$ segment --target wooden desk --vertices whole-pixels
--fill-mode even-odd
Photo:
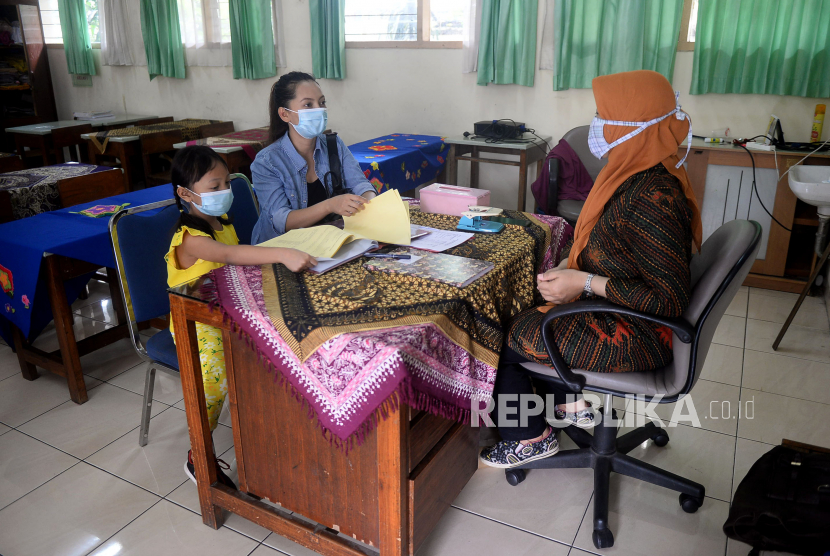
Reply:
[[[815,210],[799,201],[789,188],[788,177],[780,179],[786,171],[810,152],[782,151],[753,151],[756,169],[775,169],[777,163],[779,180],[775,190],[773,216],[786,227],[803,226],[812,230],[801,230],[802,239],[794,238],[792,234],[773,222],[769,227],[769,237],[765,258],[756,260],[745,283],[750,286],[799,293],[807,281],[784,276],[788,273],[788,259],[793,249],[818,225]],[[752,160],[744,149],[730,144],[720,145],[709,144],[694,138],[687,162],[687,171],[699,205],[703,211],[707,185],[707,175],[710,165],[733,166],[752,169]],[[812,154],[803,164],[830,165],[830,152]],[[796,218],[796,207],[814,216],[805,218]],[[682,144],[677,153],[682,158],[686,152],[686,146]],[[809,273],[809,260],[804,263]]]
[[[230,173],[241,173],[251,179],[251,173],[250,168],[252,160],[248,154],[239,146],[214,146],[208,145],[213,150],[223,159],[228,167]],[[174,149],[181,149],[187,146],[187,142],[181,142],[173,145]]]
[[[550,136],[537,137],[526,133],[522,138],[531,142],[521,143],[487,143],[483,140],[475,140],[461,136],[449,137],[445,139],[445,143],[450,145],[447,161],[447,182],[451,185],[457,185],[457,173],[458,161],[467,161],[471,162],[470,177],[470,187],[477,188],[479,184],[479,163],[495,164],[519,167],[518,193],[517,210],[525,211],[528,170],[530,164],[537,163],[537,177],[541,172],[551,138]],[[492,153],[518,155],[519,161],[480,157],[480,153]]]
[[[360,446],[345,454],[325,440],[302,404],[264,369],[255,352],[231,330],[219,311],[213,312],[198,297],[198,281],[189,288],[183,285],[170,295],[186,409],[203,522],[215,529],[221,526],[224,508],[321,554],[336,556],[376,554],[367,544],[385,556],[414,554],[477,469],[478,430],[425,413],[415,413],[404,405],[381,420]],[[228,382],[228,398],[239,477],[239,492],[216,483],[215,467],[208,464],[208,454],[214,453],[208,424],[195,328],[197,320],[222,329]],[[316,526],[259,500],[259,496],[320,524]]]
[[[107,158],[118,158],[124,171],[128,191],[134,191],[136,185],[142,181],[144,176],[139,137],[137,136],[109,138],[105,151],[101,152],[90,139],[94,134],[85,134],[80,137],[86,140],[89,159],[92,164],[104,163]]]

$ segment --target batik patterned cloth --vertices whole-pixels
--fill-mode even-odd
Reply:
[[[202,145],[213,147],[240,147],[253,160],[258,152],[265,147],[268,139],[269,127],[262,127],[249,130],[239,131],[219,136],[198,139],[187,141],[187,146]]]
[[[437,178],[444,166],[448,149],[443,137],[437,136],[405,134],[391,134],[348,146],[350,151],[358,162],[366,177],[374,186],[378,193],[392,189],[408,191]]]
[[[90,140],[94,143],[101,153],[105,152],[110,137],[125,137],[138,136],[176,130],[181,130],[182,134],[182,140],[187,141],[201,138],[199,127],[220,122],[222,120],[194,119],[183,119],[177,121],[137,126],[127,127],[98,132],[90,136]]]
[[[12,211],[14,219],[20,219],[61,208],[57,184],[59,180],[113,169],[109,167],[77,163],[66,163],[36,168],[16,171],[0,174],[0,191],[8,191],[11,197]]]
[[[464,289],[428,280],[367,271],[359,259],[321,275],[291,273],[282,264],[257,267],[227,266],[213,271],[218,302],[225,314],[250,338],[267,361],[313,407],[322,428],[345,440],[355,433],[358,438],[372,426],[374,413],[391,395],[417,409],[460,420],[468,417],[472,403],[485,401],[492,392],[505,326],[513,315],[541,301],[535,286],[535,274],[557,264],[572,228],[561,219],[506,211],[509,216],[531,218],[531,227],[507,226],[501,234],[481,234],[447,253],[493,262],[495,269]],[[412,223],[453,230],[459,217],[421,213],[413,208]]]

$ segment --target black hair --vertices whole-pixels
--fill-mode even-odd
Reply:
[[[181,199],[177,192],[178,186],[189,189],[219,163],[227,169],[227,165],[223,158],[215,151],[209,147],[200,145],[186,147],[179,150],[174,157],[172,163],[171,174],[174,197],[181,214],[176,226],[177,231],[184,226],[204,232],[215,240],[215,232],[207,221],[186,211]],[[232,223],[230,218],[218,217],[218,221],[224,225]]]
[[[288,130],[288,124],[280,118],[278,112],[279,108],[287,108],[289,102],[295,98],[297,85],[303,82],[310,81],[317,83],[313,75],[304,72],[292,71],[281,76],[272,86],[269,102],[270,122],[268,144],[272,143],[282,137]]]

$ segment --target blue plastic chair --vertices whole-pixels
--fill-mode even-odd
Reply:
[[[141,359],[147,362],[139,441],[140,447],[148,443],[149,426],[156,369],[178,374],[179,368],[175,344],[169,329],[160,331],[143,343],[137,323],[168,315],[170,311],[166,266],[164,255],[169,251],[170,243],[180,213],[173,199],[166,201],[124,209],[113,216],[109,225],[133,346]],[[241,243],[250,243],[252,231],[259,215],[258,204],[249,180],[243,174],[234,174],[231,184],[234,195],[234,202],[229,212]],[[141,214],[162,207],[161,211],[150,216]]]

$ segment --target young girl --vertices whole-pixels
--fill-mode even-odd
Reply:
[[[172,162],[172,182],[176,201],[182,213],[166,257],[168,272],[168,285],[172,287],[188,282],[226,264],[251,265],[282,263],[295,273],[316,265],[316,260],[308,254],[292,249],[240,245],[234,228],[227,216],[233,200],[228,169],[222,158],[207,146],[190,146],[178,151]],[[210,429],[215,430],[227,392],[227,386],[221,333],[217,328],[196,322],[199,351]],[[195,482],[194,469],[190,450],[184,467],[186,474]],[[217,463],[218,480],[232,488],[236,488],[231,479],[224,474]],[[171,321],[171,334],[175,335]]]

